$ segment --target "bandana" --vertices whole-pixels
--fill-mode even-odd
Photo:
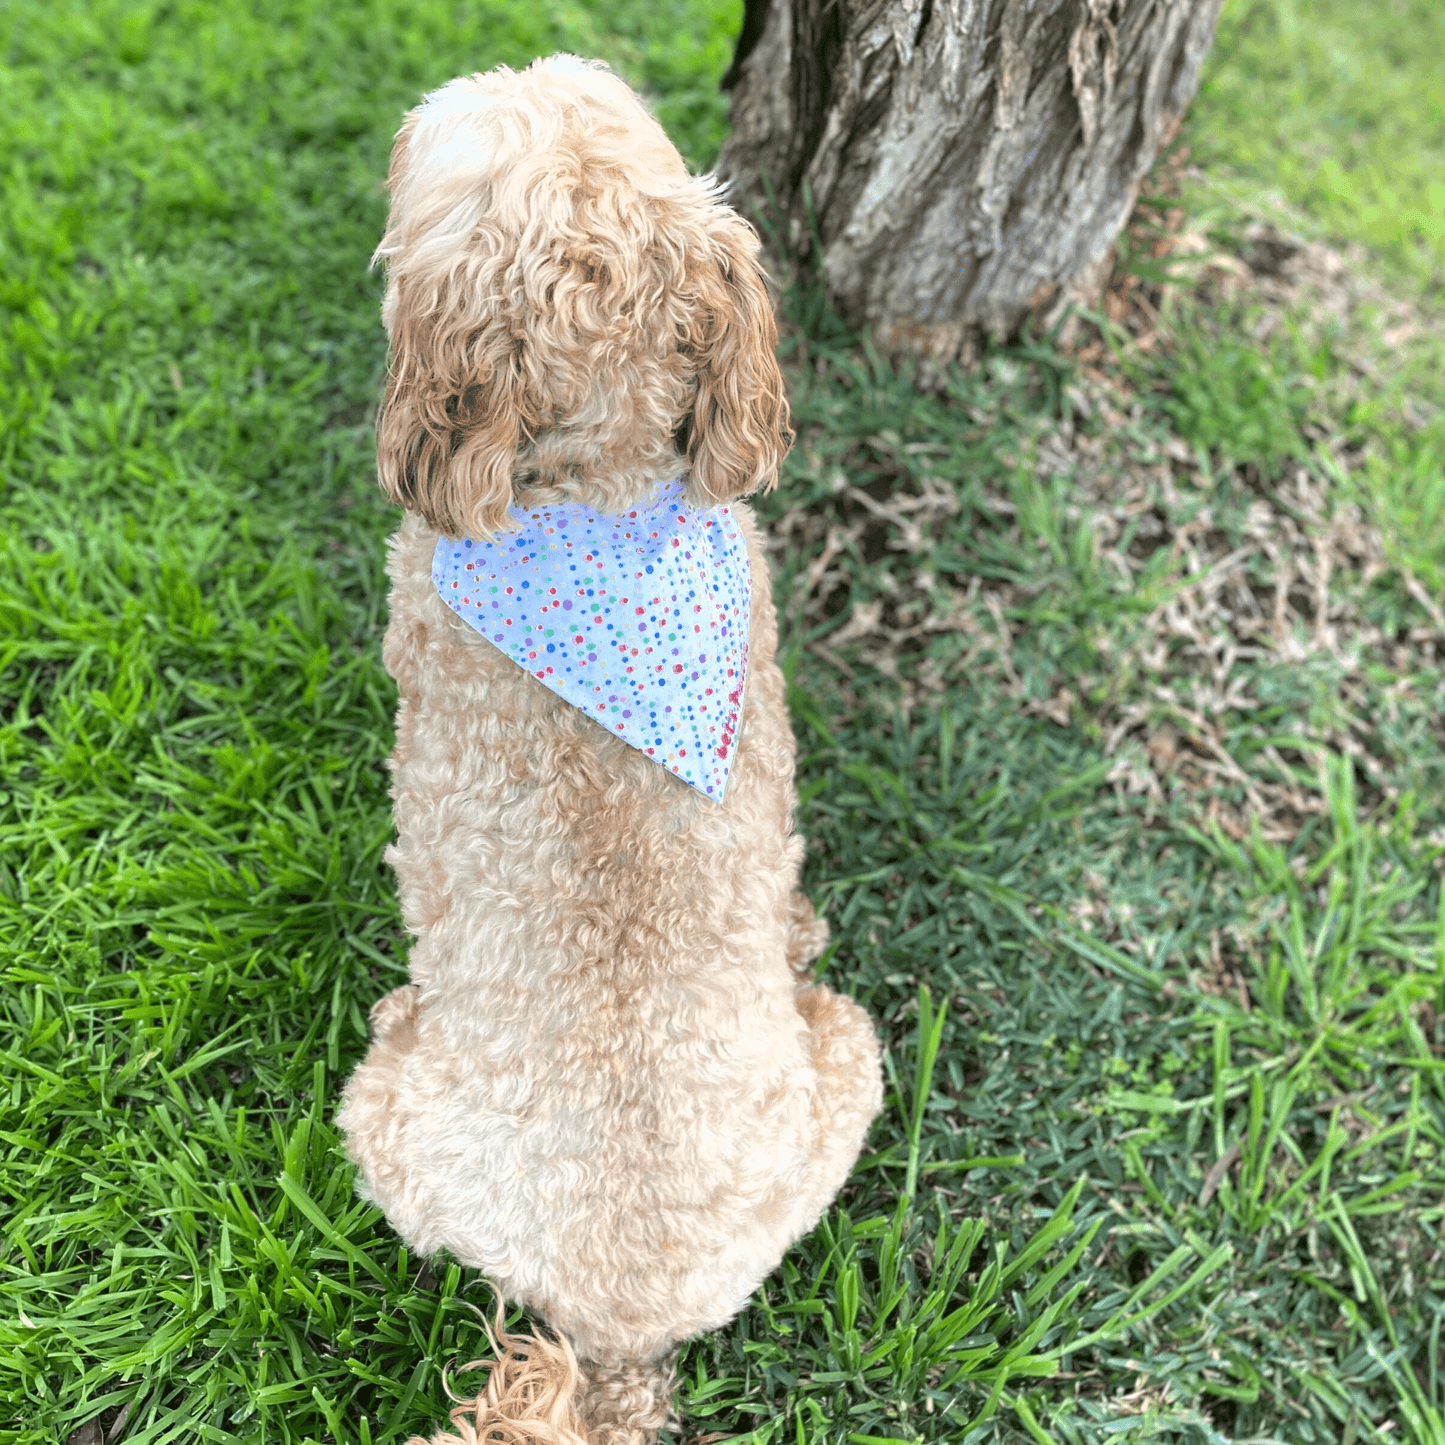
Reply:
[[[431,572],[440,597],[471,627],[561,697],[695,788],[721,803],[725,792],[740,715],[746,676],[750,578],[746,545],[736,518],[726,505],[699,514],[688,509],[680,479],[661,484],[650,503],[611,517],[579,503],[510,511],[519,528],[492,541],[439,538]]]

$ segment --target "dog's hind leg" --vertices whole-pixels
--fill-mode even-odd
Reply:
[[[860,1150],[869,1127],[882,1104],[882,1069],[877,1037],[869,1016],[854,1000],[821,984],[797,988],[796,1005],[809,1028],[818,1084],[814,1110],[820,1126],[798,1210],[807,1217],[809,1229],[844,1182]]]
[[[811,983],[813,978],[813,964],[827,946],[830,930],[827,920],[817,916],[810,900],[802,892],[794,891],[789,900],[789,911],[786,947],[786,959],[791,970],[800,983]]]
[[[373,1044],[348,1084],[335,1122],[344,1135],[347,1151],[364,1175],[367,1195],[385,1208],[403,1187],[398,1134],[397,1091],[405,1059],[417,1044],[418,989],[412,984],[393,989],[373,1006],[370,1016]]]
[[[419,991],[415,984],[406,984],[393,989],[374,1004],[370,1011],[371,1034],[375,1045],[380,1044],[399,1048],[402,1053],[408,1052],[414,1044]],[[393,1040],[392,1035],[400,1028],[404,1033]]]

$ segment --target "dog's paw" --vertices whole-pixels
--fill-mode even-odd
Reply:
[[[398,1027],[415,1024],[418,1010],[418,986],[408,984],[394,989],[375,1003],[370,1010],[370,1022],[372,1038],[378,1041],[383,1040]]]

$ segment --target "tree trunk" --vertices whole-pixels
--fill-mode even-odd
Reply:
[[[1012,335],[1030,314],[1057,317],[1071,300],[1094,301],[1108,276],[1114,239],[1133,207],[1140,183],[1194,95],[1222,0],[748,0],[748,17],[731,72],[733,131],[719,157],[718,172],[734,183],[734,198],[783,230],[795,251],[812,252],[838,312],[851,326],[871,328],[880,351],[920,355],[936,364],[971,358],[982,337]]]

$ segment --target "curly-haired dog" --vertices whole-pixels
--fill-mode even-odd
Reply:
[[[394,354],[378,428],[380,481],[407,514],[390,550],[391,618],[383,656],[400,692],[393,789],[399,840],[390,853],[411,932],[410,983],[375,1004],[372,1048],[348,1085],[339,1121],[367,1192],[415,1251],[447,1250],[544,1318],[559,1338],[515,1339],[482,1398],[453,1413],[464,1434],[567,1441],[642,1442],[668,1417],[678,1342],[727,1322],[826,1206],[847,1175],[882,1097],[876,1034],[861,1008],[810,977],[828,930],[796,888],[803,846],[792,825],[794,757],[766,565],[755,521],[734,499],[772,484],[791,437],[755,234],[682,159],[630,89],[599,65],[556,57],[450,82],[406,117],[392,155],[384,312]],[[650,714],[627,723],[629,699]]]

